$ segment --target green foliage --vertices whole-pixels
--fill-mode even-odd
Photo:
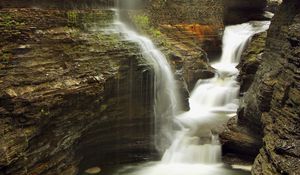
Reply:
[[[115,35],[106,35],[102,33],[97,33],[96,35],[96,39],[101,42],[104,42],[110,45],[114,45],[118,44],[120,39]]]
[[[103,104],[100,106],[101,112],[105,111],[108,107],[108,105],[104,104]]]
[[[154,37],[160,37],[162,34],[159,30],[151,26],[151,24],[148,16],[144,15],[134,15],[133,18],[133,20],[135,24],[136,25],[144,32]]]
[[[0,51],[0,62],[9,62],[11,60],[12,56],[11,54],[6,52]]]
[[[160,37],[162,34],[160,31],[154,28],[150,28],[150,34],[155,37]]]
[[[156,8],[161,8],[165,6],[167,2],[167,0],[154,0],[153,5],[154,3],[154,6],[158,7]]]
[[[144,29],[148,29],[150,25],[150,22],[148,16],[142,15],[137,15],[133,17],[133,19],[135,23],[136,24],[144,30]]]
[[[16,21],[12,16],[8,14],[3,13],[1,14],[0,15],[0,27],[9,28],[9,29],[17,26],[25,25],[25,23]]]
[[[75,11],[69,11],[67,12],[68,22],[70,26],[72,26],[76,25],[78,18],[78,13]]]

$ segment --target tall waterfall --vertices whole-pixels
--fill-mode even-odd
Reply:
[[[119,10],[116,9],[116,19],[112,30],[121,34],[128,40],[138,43],[148,63],[153,67],[155,74],[155,102],[156,134],[157,148],[163,151],[165,144],[161,141],[167,138],[171,140],[171,145],[165,152],[161,161],[153,164],[145,164],[128,171],[128,168],[122,171],[117,174],[144,175],[199,175],[232,174],[233,170],[225,169],[221,161],[221,147],[218,136],[217,129],[226,122],[231,117],[235,115],[238,107],[238,101],[239,84],[235,81],[239,71],[235,68],[240,60],[242,53],[254,34],[265,31],[269,28],[270,22],[264,21],[254,21],[247,23],[226,27],[224,32],[223,41],[223,51],[221,59],[217,62],[211,64],[216,70],[215,77],[207,80],[199,80],[193,91],[189,100],[190,106],[190,111],[177,116],[179,105],[178,95],[176,84],[170,66],[165,57],[154,45],[151,40],[129,29],[125,24],[121,22]],[[175,123],[179,126],[179,130],[175,130],[171,127],[171,123]]]
[[[133,170],[129,171],[119,172],[119,174],[142,175],[222,175],[240,174],[244,174],[235,170],[231,170],[224,167],[221,161],[221,147],[216,130],[222,125],[231,117],[235,115],[238,107],[238,101],[239,84],[235,81],[239,71],[235,68],[240,60],[242,53],[253,35],[267,30],[270,24],[268,21],[252,21],[252,22],[231,26],[225,28],[223,39],[223,51],[221,59],[217,62],[211,64],[216,70],[215,77],[207,80],[199,80],[193,91],[189,100],[190,106],[190,111],[174,117],[173,122],[179,125],[180,129],[176,131],[168,131],[175,133],[173,139],[171,146],[166,150],[161,161],[157,163],[141,165]],[[167,63],[164,58],[163,65],[167,67]],[[165,72],[157,70],[160,76]],[[144,38],[147,42],[151,42],[148,39]],[[156,69],[161,69],[158,65]],[[145,46],[144,49],[150,49]],[[168,67],[168,73],[170,71]]]
[[[173,132],[172,126],[172,122],[173,118],[177,115],[181,107],[180,103],[178,90],[177,85],[172,72],[170,65],[167,60],[163,53],[155,47],[154,43],[148,38],[139,34],[131,29],[124,23],[120,19],[120,9],[114,9],[116,15],[113,27],[111,29],[112,32],[120,33],[125,39],[136,43],[140,46],[143,56],[146,60],[149,65],[151,65],[154,70],[154,92],[155,96],[154,100],[155,128],[155,144],[156,148],[159,152],[163,153],[167,146],[172,140]],[[116,6],[119,7],[119,0],[116,0]]]

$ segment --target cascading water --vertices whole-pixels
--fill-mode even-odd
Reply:
[[[161,161],[156,163],[144,164],[137,167],[128,167],[117,172],[117,174],[144,175],[207,175],[241,173],[236,170],[225,169],[221,161],[221,148],[216,130],[231,117],[236,114],[238,106],[238,99],[239,86],[235,79],[239,71],[235,68],[240,59],[242,53],[252,36],[257,33],[262,32],[268,29],[270,22],[262,21],[257,21],[226,27],[223,39],[223,52],[220,61],[212,64],[217,73],[214,78],[206,80],[199,80],[189,99],[190,105],[190,111],[176,116],[179,104],[176,84],[172,74],[170,66],[165,57],[160,51],[156,49],[150,39],[139,35],[135,32],[131,30],[123,23],[119,20],[119,11],[116,10],[117,17],[113,31],[122,33],[126,39],[136,42],[141,46],[143,53],[149,64],[153,66],[155,73],[156,93],[155,109],[156,117],[159,121],[155,123],[160,125],[156,127],[157,136],[162,138],[168,136],[172,141],[171,145],[165,152]],[[173,122],[180,126],[180,130],[174,131],[170,124],[166,124],[170,116],[173,117]],[[160,141],[159,148],[164,148],[164,144]]]
[[[216,164],[220,163],[221,157],[221,147],[218,140],[218,136],[212,132],[226,122],[231,117],[235,115],[238,107],[238,99],[239,86],[235,79],[237,75],[238,71],[235,67],[237,66],[243,51],[253,35],[264,31],[268,29],[270,22],[262,22],[254,21],[249,23],[245,23],[240,25],[230,26],[226,27],[223,39],[223,51],[222,56],[219,62],[212,64],[217,72],[214,78],[207,80],[200,80],[192,93],[189,101],[190,103],[190,111],[176,117],[175,120],[182,126],[181,130],[177,132],[177,136],[170,148],[166,152],[162,160],[165,163],[182,163],[205,164]]]
[[[150,39],[146,37],[140,35],[136,32],[132,30],[124,23],[120,19],[120,8],[114,9],[116,15],[114,23],[111,29],[107,30],[115,33],[119,33],[127,40],[137,43],[141,48],[142,53],[147,62],[147,64],[151,65],[154,70],[154,91],[155,96],[154,101],[155,123],[155,144],[156,148],[159,152],[163,153],[167,146],[172,140],[173,133],[172,126],[172,120],[179,112],[181,108],[179,97],[178,89],[170,66],[165,56],[158,50]],[[119,0],[116,0],[116,6],[119,7]]]

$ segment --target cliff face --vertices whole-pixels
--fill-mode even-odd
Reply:
[[[252,173],[255,174],[300,174],[300,136],[300,99],[300,79],[299,75],[300,57],[299,51],[300,47],[300,2],[297,0],[285,0],[273,20],[268,34],[265,52],[263,56],[263,61],[259,69],[252,85],[244,99],[245,105],[244,115],[240,118],[249,118],[260,123],[263,128],[263,147],[260,152],[255,161]]]
[[[232,153],[244,155],[251,158],[256,157],[252,171],[252,174],[300,174],[300,169],[299,165],[300,159],[299,150],[300,146],[299,142],[300,120],[300,102],[299,69],[300,57],[299,53],[300,43],[300,2],[296,0],[286,1],[281,5],[272,22],[266,38],[265,32],[254,37],[248,49],[244,52],[244,57],[239,66],[241,72],[239,78],[241,83],[242,103],[238,115],[238,120],[233,119],[228,123],[228,128],[221,136],[223,140],[225,153]]]
[[[104,10],[90,11],[66,11],[27,9],[2,9],[0,13],[0,129],[1,138],[0,143],[0,174],[10,175],[35,174],[76,174],[79,166],[86,169],[86,163],[92,165],[96,161],[101,165],[106,165],[110,163],[142,160],[150,156],[152,130],[152,87],[151,82],[152,78],[151,69],[144,64],[138,47],[134,44],[120,40],[120,35],[106,34],[101,30],[109,25],[113,18],[113,12]],[[140,153],[135,157],[130,157],[132,151]],[[106,155],[96,157],[93,155]]]
[[[33,8],[31,7],[40,8],[60,8],[58,9],[66,8],[70,9],[71,8],[78,8],[97,7],[110,7],[114,6],[114,0],[1,0],[0,4],[0,8]]]
[[[222,1],[200,0],[187,1],[183,0],[152,0],[151,3],[151,7],[153,18],[160,23],[174,24],[183,23],[191,23],[212,24],[223,24],[222,18],[223,12],[223,6]]]
[[[249,21],[250,20],[254,20],[261,19],[263,18],[262,14],[264,13],[265,8],[267,4],[267,0],[223,0],[224,10],[224,23],[227,24],[237,24]]]

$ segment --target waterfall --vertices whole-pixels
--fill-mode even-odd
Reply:
[[[149,38],[140,35],[126,26],[120,19],[120,11],[116,8],[116,19],[112,31],[123,34],[124,39],[138,43],[144,56],[148,63],[153,67],[155,75],[154,83],[155,85],[155,102],[154,106],[155,116],[156,145],[159,151],[164,150],[166,145],[165,140],[170,140],[171,144],[166,150],[161,161],[153,164],[146,164],[136,167],[131,171],[126,168],[118,172],[118,174],[143,175],[195,175],[232,174],[233,170],[226,169],[221,162],[221,146],[219,142],[218,134],[217,130],[230,119],[229,118],[235,115],[238,107],[238,102],[239,84],[235,81],[238,74],[236,67],[241,57],[242,53],[253,35],[267,30],[270,24],[268,21],[254,21],[238,25],[229,26],[225,28],[223,39],[223,50],[221,58],[218,62],[212,63],[212,67],[216,69],[215,77],[207,80],[199,80],[194,89],[189,100],[190,106],[190,110],[182,114],[178,115],[179,104],[177,88],[171,69],[164,55],[157,49]],[[175,131],[172,127],[172,123],[176,123],[179,129]]]
[[[238,100],[239,86],[236,80],[239,71],[235,68],[240,60],[242,53],[253,35],[267,30],[271,22],[261,21],[262,22],[255,21],[247,23],[226,27],[223,39],[223,52],[220,61],[212,64],[217,72],[214,78],[207,80],[199,80],[189,99],[190,105],[190,111],[176,117],[175,119],[182,127],[182,129],[176,133],[176,138],[169,149],[165,153],[162,160],[165,163],[182,163],[205,164],[216,164],[221,163],[221,146],[219,143],[217,134],[213,132],[223,125],[231,117],[235,115],[238,107]]]
[[[137,175],[213,175],[217,174],[221,175],[244,174],[243,172],[226,168],[221,161],[221,147],[217,132],[216,132],[219,127],[227,122],[229,118],[235,115],[238,107],[239,99],[238,101],[239,85],[236,81],[238,73],[236,67],[241,57],[242,53],[254,34],[266,31],[270,25],[270,21],[253,21],[244,24],[229,26],[225,28],[223,39],[223,50],[221,59],[217,62],[211,64],[216,70],[215,77],[207,80],[199,80],[194,89],[189,100],[190,106],[190,111],[178,115],[173,118],[173,122],[180,126],[180,129],[175,131],[168,131],[174,133],[172,144],[165,152],[160,162],[140,165],[132,170],[119,171],[118,174]]]
[[[155,145],[157,150],[162,154],[168,146],[172,140],[173,132],[172,126],[172,122],[173,118],[177,115],[180,109],[180,105],[179,96],[177,85],[172,72],[170,65],[167,60],[163,53],[155,47],[154,43],[148,38],[139,34],[131,29],[124,23],[120,19],[120,8],[116,8],[118,9],[114,9],[116,15],[115,20],[113,26],[110,31],[115,33],[119,33],[123,36],[125,40],[135,42],[140,46],[143,56],[146,60],[149,65],[153,68],[154,72],[154,92],[155,96],[154,100],[155,128]],[[116,0],[116,6],[119,7],[120,1]]]

